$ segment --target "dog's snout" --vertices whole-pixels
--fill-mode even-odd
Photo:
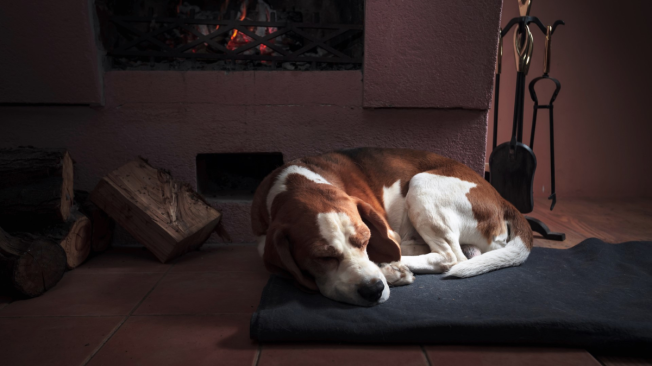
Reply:
[[[359,286],[357,291],[360,296],[364,299],[370,302],[374,302],[378,301],[381,297],[385,286],[383,282],[379,280],[374,280],[376,281],[365,284]]]

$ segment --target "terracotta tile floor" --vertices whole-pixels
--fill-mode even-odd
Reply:
[[[260,365],[466,365],[601,365],[586,350],[572,349],[480,347],[307,344],[261,345],[249,339],[249,317],[257,306],[261,291],[268,277],[253,245],[207,246],[201,250],[188,254],[170,264],[160,264],[147,250],[138,248],[115,248],[90,260],[75,270],[67,273],[56,287],[39,298],[27,300],[13,300],[0,294],[0,365]],[[554,212],[548,212],[547,200],[537,200],[537,210],[531,215],[545,221],[553,230],[565,232],[568,239],[561,244],[536,238],[536,246],[571,247],[587,237],[598,237],[611,242],[652,239],[652,200],[610,201],[560,200]],[[646,365],[649,359],[617,356],[597,356],[604,365]]]

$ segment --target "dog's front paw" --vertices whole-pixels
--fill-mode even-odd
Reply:
[[[388,263],[381,263],[379,266],[389,285],[392,286],[398,286],[407,285],[413,283],[415,279],[414,275],[406,265],[399,261]]]

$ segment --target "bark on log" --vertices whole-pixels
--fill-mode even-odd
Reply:
[[[66,149],[50,149],[18,148],[16,149],[0,149],[0,205],[0,224],[6,229],[12,231],[32,231],[36,228],[53,223],[67,221],[74,198],[73,185],[73,162]]]
[[[77,190],[75,192],[76,201],[79,206],[79,210],[90,219],[92,228],[91,241],[91,249],[93,253],[102,252],[109,248],[111,244],[115,227],[115,221],[112,219],[103,211],[89,200],[89,192]]]
[[[88,257],[91,251],[91,221],[75,207],[73,207],[68,221],[64,223],[51,226],[43,232],[44,236],[58,244],[64,249],[66,256],[67,267],[72,270],[82,264]]]
[[[189,185],[174,181],[167,171],[154,169],[144,160],[133,161],[110,173],[100,181],[90,196],[91,201],[110,216],[156,256],[163,263],[198,247],[205,242],[220,220],[220,214],[203,200]]]
[[[55,286],[62,277],[66,266],[66,256],[64,251],[59,245],[44,238],[23,238],[13,237],[0,228],[0,283],[8,286],[29,297],[36,297]]]

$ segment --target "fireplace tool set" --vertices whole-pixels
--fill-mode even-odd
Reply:
[[[534,207],[533,192],[533,181],[537,163],[533,148],[538,109],[548,109],[549,113],[551,168],[551,195],[547,198],[552,201],[550,211],[556,204],[555,181],[554,145],[553,104],[561,88],[560,82],[549,76],[551,51],[551,39],[558,25],[564,25],[564,21],[558,20],[551,26],[545,27],[537,17],[530,16],[531,0],[518,0],[520,17],[513,18],[499,34],[499,50],[496,70],[494,108],[494,124],[492,152],[489,160],[490,170],[490,182],[502,196],[515,206],[522,213],[531,213]],[[498,111],[503,43],[503,39],[514,25],[514,48],[517,74],[513,121],[511,140],[497,146]],[[533,37],[529,27],[530,23],[536,25],[546,36],[545,47],[544,70],[543,75],[532,80],[529,85],[530,96],[534,102],[532,127],[529,146],[523,143],[523,123],[525,82],[529,67],[533,50]],[[525,215],[533,231],[542,235],[545,239],[561,241],[565,240],[565,234],[553,232],[541,221]],[[537,83],[546,79],[552,81],[556,87],[548,104],[540,105],[535,89]]]

